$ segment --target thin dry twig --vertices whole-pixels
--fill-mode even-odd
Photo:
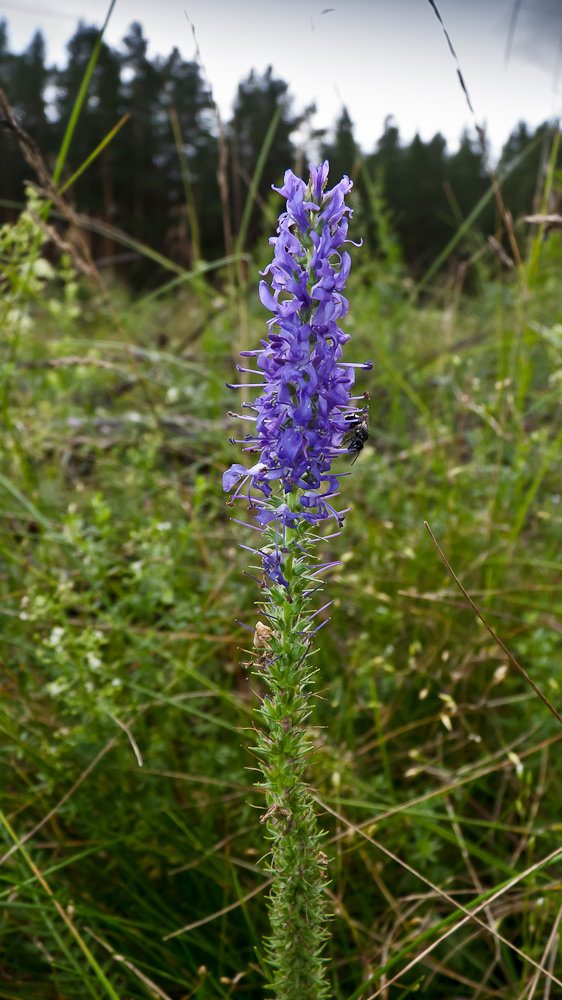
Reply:
[[[511,653],[501,639],[487,622],[455,573],[438,543],[428,523],[424,521],[425,526],[439,555],[452,578],[459,588],[468,602],[491,636],[504,652],[510,661],[521,674],[539,697],[562,725],[562,717]]]
[[[511,867],[514,867],[522,853],[527,848],[540,805],[545,789],[545,783],[547,774],[548,752],[548,747],[542,749],[540,768],[538,782],[536,785],[535,791],[525,832],[511,858],[510,863]]]
[[[559,935],[555,934],[554,944],[549,955],[548,966],[549,970],[552,971],[557,956]],[[548,978],[545,983],[543,995],[543,1000],[549,1000],[550,996],[551,986],[552,979]]]
[[[487,411],[485,407],[471,399],[469,395],[461,390],[453,381],[452,386],[454,394],[459,402],[468,409],[476,414],[488,424],[493,429],[497,436],[505,439],[505,434],[502,428],[496,419]]]
[[[166,941],[188,931],[192,930],[210,922],[218,918],[242,905],[255,895],[269,887],[272,883],[273,879],[268,879],[243,897],[243,898],[212,914],[193,923],[187,925],[165,936],[162,940]]]
[[[460,825],[456,819],[450,799],[447,794],[444,799],[447,812],[464,861],[473,883],[477,891],[480,895],[484,892],[484,888],[473,864]],[[500,940],[495,936],[496,922],[490,907],[486,907],[485,912],[490,929],[494,937],[495,950],[493,960],[488,967],[479,984],[473,1000],[476,1000],[485,987],[495,967],[501,960]]]
[[[75,239],[75,245],[64,241],[58,232],[44,220],[34,216],[35,220],[41,228],[46,239],[53,240],[60,250],[71,254],[75,266],[93,280],[106,295],[107,289],[95,265],[87,243],[81,231],[76,215],[52,183],[51,175],[45,163],[39,147],[33,138],[23,129],[10,105],[6,94],[0,88],[0,112],[2,116],[1,122],[4,128],[15,137],[29,166],[35,171],[39,180],[39,186],[35,184],[30,185],[43,197],[54,204],[69,224]]]
[[[14,841],[15,845],[22,850],[23,857],[51,901],[60,916],[73,936],[80,949],[103,983],[106,988],[111,988],[102,970],[91,953],[77,928],[71,918],[71,908],[65,910],[55,895],[44,875],[35,864],[27,851],[23,848],[22,843],[6,818],[0,812],[0,820]]]
[[[109,712],[107,713],[113,721],[126,733],[136,757],[139,767],[143,767],[143,762],[141,754],[137,744],[127,724],[126,724],[116,716]]]
[[[562,906],[561,906],[556,917],[548,940],[541,959],[541,965],[544,965],[550,952],[552,957],[552,953],[556,954],[557,949],[552,947],[557,937],[560,920],[562,916]],[[537,971],[530,983],[530,987],[527,1000],[533,1000],[534,995],[540,978],[540,972]],[[520,996],[519,1000],[523,1000],[528,989],[526,988]]]
[[[486,931],[493,934],[500,941],[558,985],[562,984],[554,975],[494,929],[490,928],[485,922],[479,919],[478,914],[490,906],[493,902],[526,877],[552,861],[562,856],[562,848],[558,848],[548,856],[514,877],[489,897],[473,909],[469,910],[443,890],[419,873],[382,844],[374,839],[329,806],[316,795],[312,795],[317,804],[366,840],[395,862],[433,889],[438,896],[444,899],[466,915],[425,949],[393,978],[387,981],[384,986],[368,997],[368,1000],[373,1000],[419,962],[434,950],[440,943],[471,920],[478,924]]]
[[[488,235],[488,243],[503,263],[511,270],[515,270],[515,264],[511,257],[506,253],[500,243],[493,235]]]
[[[448,784],[434,789],[415,798],[392,807],[381,813],[375,814],[364,820],[359,824],[360,828],[365,828],[375,823],[379,823],[401,812],[409,809],[438,796],[442,796],[448,792],[453,791],[465,784],[476,781],[489,774],[505,768],[513,767],[513,762],[511,758],[507,758],[504,762],[493,763],[477,769],[468,774],[463,774]],[[543,741],[538,745],[518,754],[519,758],[522,759],[540,750],[544,747],[562,739],[562,733]],[[329,843],[333,843],[345,835],[345,830],[332,837]],[[502,752],[509,753],[509,748],[504,748]]]
[[[234,832],[223,838],[201,854],[200,857],[176,868],[168,870],[169,877],[196,867],[206,859],[214,854],[223,847],[230,843],[236,838],[256,829],[257,829],[256,823],[242,828]]]
[[[6,852],[0,859],[0,866],[6,862],[10,856],[14,853],[37,833],[62,807],[89,775],[104,756],[117,745],[120,736],[115,736],[102,749],[69,790],[59,801],[43,818],[40,822],[27,833],[20,837],[17,843]]]
[[[562,215],[556,213],[548,214],[539,214],[529,215],[524,217],[524,221],[533,224],[539,224],[555,226],[562,226]]]
[[[116,952],[114,948],[97,935],[89,926],[84,925],[84,930],[88,932],[104,949],[106,949],[114,960],[124,965],[139,978],[142,983],[154,994],[162,1000],[172,1000],[169,995],[143,973],[129,960],[122,955]]]
[[[234,285],[234,271],[231,259],[233,251],[233,242],[230,218],[228,174],[228,158],[229,154],[225,131],[219,109],[213,95],[212,87],[203,62],[195,28],[185,9],[184,13],[190,28],[195,46],[195,59],[209,88],[209,93],[213,107],[217,125],[218,162],[216,175],[222,207],[223,232],[227,262],[228,283],[232,288]]]
[[[99,752],[73,785],[58,802],[43,818],[40,822],[27,833],[21,836],[16,844],[0,857],[0,867],[16,851],[35,835],[44,825],[50,821],[86,779],[104,756],[118,744],[120,736],[118,735],[112,738]],[[129,726],[150,707],[150,702],[140,705],[137,712],[126,725]]]
[[[506,208],[496,176],[490,161],[485,130],[478,122],[461,68],[459,59],[446,26],[438,8],[435,0],[428,0],[441,26],[449,47],[452,56],[455,61],[458,79],[465,96],[469,109],[473,116],[476,130],[487,170],[492,186],[498,207],[506,229],[515,261],[520,274],[523,275],[523,263],[515,236],[511,212]]]

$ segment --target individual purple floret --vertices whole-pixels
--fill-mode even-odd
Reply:
[[[352,396],[356,368],[371,369],[372,363],[354,364],[341,361],[342,347],[350,337],[337,326],[349,309],[343,293],[351,262],[348,252],[340,250],[347,240],[348,218],[352,213],[344,201],[353,184],[346,175],[333,189],[326,191],[329,166],[327,160],[317,168],[311,165],[308,185],[290,170],[285,173],[283,188],[275,189],[287,200],[286,210],[279,217],[278,235],[269,239],[274,248],[274,258],[262,274],[271,276],[271,290],[266,281],[261,281],[259,291],[262,304],[273,314],[268,323],[269,333],[260,350],[242,352],[245,357],[255,358],[256,369],[237,367],[263,379],[251,385],[264,391],[251,403],[242,404],[254,413],[238,417],[255,423],[254,431],[235,443],[241,443],[245,452],[259,455],[259,460],[249,469],[239,464],[233,464],[223,477],[223,489],[228,492],[237,486],[232,499],[246,495],[262,528],[275,520],[282,534],[301,520],[314,524],[333,516],[341,526],[345,511],[337,512],[330,502],[338,493],[338,475],[331,471],[333,457],[351,451],[342,443],[360,409],[353,402],[366,397]],[[278,543],[273,555],[261,552],[265,573],[274,581],[285,583],[282,572],[282,543]],[[273,499],[273,485],[277,480],[282,494],[301,492],[299,510]]]

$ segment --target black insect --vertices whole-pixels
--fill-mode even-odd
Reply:
[[[348,451],[354,455],[351,465],[353,465],[369,437],[369,411],[367,405],[358,414],[348,415],[349,428],[344,435],[343,441],[348,447]]]

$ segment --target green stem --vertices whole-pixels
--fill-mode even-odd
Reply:
[[[310,713],[310,698],[315,670],[310,663],[310,638],[303,633],[307,590],[315,588],[316,581],[311,581],[306,557],[296,543],[306,548],[307,533],[300,527],[288,533],[283,571],[289,585],[290,602],[284,587],[271,584],[267,609],[271,631],[266,627],[267,644],[256,666],[262,684],[268,688],[259,710],[264,729],[258,734],[258,751],[264,778],[261,787],[265,788],[267,809],[262,818],[272,845],[270,868],[273,878],[269,907],[272,933],[267,942],[268,960],[275,971],[272,986],[279,1000],[322,1000],[329,995],[323,951],[326,940],[326,857],[320,849],[323,834],[318,831],[313,801],[304,775],[312,745],[304,727]]]

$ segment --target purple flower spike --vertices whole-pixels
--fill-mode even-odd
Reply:
[[[282,534],[302,521],[313,525],[333,516],[340,527],[344,517],[327,502],[337,488],[337,478],[331,471],[332,459],[338,455],[360,450],[366,438],[365,397],[352,397],[356,367],[371,369],[372,363],[356,364],[341,362],[342,348],[349,338],[337,324],[346,314],[349,306],[343,293],[351,264],[349,253],[340,251],[347,239],[348,219],[353,213],[344,201],[353,184],[346,175],[332,190],[327,190],[329,164],[327,160],[316,168],[311,164],[308,186],[289,169],[285,174],[283,186],[275,189],[286,199],[286,210],[280,214],[277,235],[269,240],[274,248],[274,258],[262,274],[270,276],[271,284],[261,280],[259,288],[260,301],[271,314],[268,340],[262,341],[262,350],[244,352],[246,358],[255,358],[256,368],[241,369],[264,379],[253,385],[264,390],[249,406],[253,414],[239,417],[253,422],[252,432],[243,439],[244,450],[259,456],[259,462],[250,469],[236,463],[223,475],[223,488],[227,493],[236,486],[236,497],[250,481],[243,493],[260,512],[255,516],[260,526],[281,529]],[[274,556],[262,553],[264,570],[271,580],[287,586],[282,571],[282,549],[278,544]],[[301,509],[270,501],[273,481],[279,480],[284,495],[298,493]],[[353,431],[362,426],[360,442],[353,446]],[[357,407],[353,401],[359,398],[364,405]],[[351,434],[352,446],[344,447]]]

